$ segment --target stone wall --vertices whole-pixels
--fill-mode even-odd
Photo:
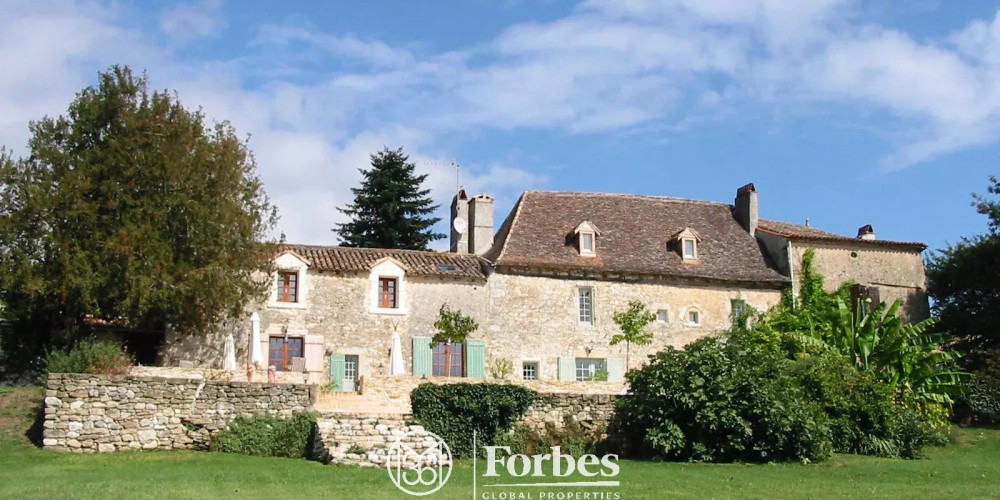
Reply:
[[[926,290],[926,275],[921,255],[916,252],[905,252],[884,248],[874,248],[860,243],[856,245],[840,244],[794,243],[792,248],[793,258],[793,272],[796,279],[800,276],[803,255],[810,248],[815,251],[814,268],[825,277],[824,286],[829,291],[835,290],[845,282],[850,281],[868,286],[879,287],[881,301],[890,303],[900,299],[905,317],[911,320],[919,320],[929,317],[929,306]],[[794,283],[796,293],[799,285]]]
[[[540,380],[557,380],[557,359],[562,356],[582,358],[626,358],[626,345],[610,346],[611,337],[621,332],[613,320],[614,313],[627,309],[629,300],[641,300],[654,312],[661,309],[666,311],[666,321],[650,324],[654,342],[647,346],[631,346],[629,355],[631,367],[644,363],[648,355],[672,346],[679,348],[731,325],[731,303],[733,299],[741,299],[758,310],[766,310],[780,300],[780,290],[756,289],[661,282],[632,282],[524,276],[496,273],[489,278],[490,316],[486,322],[480,320],[482,335],[486,342],[487,363],[494,358],[508,358],[514,363],[516,377],[520,377],[522,362],[538,362]],[[579,320],[578,291],[579,287],[592,287],[594,300],[594,324],[581,324]],[[686,320],[688,310],[699,310],[700,324],[689,324]]]
[[[616,402],[620,396],[615,394],[594,394],[584,395],[560,393],[539,393],[532,405],[521,421],[525,425],[539,431],[544,430],[549,423],[558,428],[562,427],[568,419],[580,424],[584,429],[594,431],[602,431],[606,430],[614,412]]]
[[[315,457],[327,463],[366,466],[385,466],[387,460],[396,456],[389,451],[397,439],[419,453],[436,448],[436,444],[421,425],[408,425],[403,416],[375,416],[340,414],[325,414],[317,420],[317,430],[313,453]],[[537,431],[544,431],[549,423],[560,429],[565,423],[567,418],[576,422],[589,431],[604,432],[613,414],[617,395],[601,394],[588,395],[565,393],[539,394],[520,422]]]
[[[404,315],[376,314],[370,310],[372,295],[367,274],[342,274],[309,272],[308,292],[301,307],[277,307],[259,304],[263,342],[271,335],[301,336],[307,340],[306,350],[322,349],[324,355],[334,353],[358,356],[360,377],[387,375],[393,330],[400,333],[406,370],[411,373],[411,337],[432,337],[439,309],[444,303],[474,318],[481,327],[471,336],[485,341],[487,366],[498,357],[512,361],[515,378],[520,378],[523,362],[537,362],[539,380],[557,380],[557,360],[561,356],[626,359],[626,345],[609,346],[610,338],[619,331],[612,318],[614,313],[625,309],[630,300],[642,300],[654,311],[665,310],[666,318],[649,326],[655,336],[652,345],[631,348],[631,366],[645,362],[646,356],[669,346],[680,347],[730,325],[731,301],[739,298],[758,310],[766,310],[781,298],[777,290],[656,282],[633,282],[524,276],[496,273],[486,282],[417,277],[405,277]],[[170,333],[167,340],[168,361],[189,360],[208,365],[219,363],[190,337]],[[578,287],[592,287],[594,296],[594,324],[579,323]],[[239,366],[244,364],[249,328],[248,320],[235,329]],[[328,372],[324,369],[311,375],[308,382],[324,383]],[[699,310],[700,324],[686,322],[688,310]],[[210,344],[221,344],[217,334],[203,339]]]
[[[377,467],[386,466],[387,461],[394,465],[398,462],[399,454],[391,452],[391,448],[397,441],[420,454],[427,453],[436,457],[441,464],[447,466],[451,465],[450,458],[443,459],[437,441],[433,438],[419,425],[408,425],[400,418],[357,415],[328,415],[318,418],[314,443],[313,456],[326,463],[341,465],[356,465],[366,467]]]
[[[434,377],[423,379],[413,376],[401,375],[403,376],[370,376],[365,378],[362,387],[362,393],[365,398],[377,404],[400,408],[410,408],[410,394],[418,386],[423,383],[447,384],[456,383],[473,383],[482,382],[482,379],[457,378],[442,378]],[[494,383],[509,383],[521,385],[540,394],[588,395],[602,395],[606,396],[622,394],[627,386],[622,383],[595,381],[589,382],[562,382],[555,380],[525,380],[514,378],[509,380],[489,380]]]
[[[122,449],[193,449],[206,447],[211,434],[225,427],[228,421],[238,416],[269,414],[284,418],[311,408],[316,396],[316,387],[300,384],[274,384],[208,380],[191,378],[132,377],[80,374],[49,374],[45,399],[43,444],[46,449],[77,452],[109,452]]]
[[[168,378],[148,376],[115,376],[80,374],[50,374],[45,399],[43,444],[46,449],[75,452],[111,452],[124,449],[206,449],[213,433],[224,428],[230,420],[239,416],[270,414],[283,419],[314,407],[318,390],[315,385],[208,380],[204,378]],[[317,458],[331,463],[376,466],[385,466],[390,446],[402,435],[404,443],[420,452],[435,447],[423,428],[406,422],[408,415],[358,415],[330,412],[318,419],[314,449]],[[560,428],[568,417],[590,431],[605,429],[613,413],[618,392],[608,392],[622,385],[596,382],[575,385],[588,386],[595,394],[572,392],[540,392],[521,422],[540,431],[550,423]],[[408,403],[408,388],[422,382],[414,377],[393,377],[395,390],[405,391]],[[537,383],[534,388],[560,389],[559,384]]]

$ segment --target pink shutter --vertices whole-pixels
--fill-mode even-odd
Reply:
[[[319,335],[306,335],[304,348],[305,368],[307,372],[319,372],[323,371],[323,363],[324,347],[325,341],[323,336]]]

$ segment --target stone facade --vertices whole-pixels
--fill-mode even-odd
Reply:
[[[653,334],[653,343],[647,346],[629,348],[629,364],[634,367],[644,363],[648,355],[671,346],[680,348],[697,339],[729,327],[733,300],[738,299],[759,310],[766,310],[780,300],[780,290],[752,289],[712,285],[683,284],[675,282],[591,280],[504,274],[497,273],[491,277],[489,286],[491,322],[480,322],[487,344],[487,358],[502,357],[514,362],[516,376],[520,376],[522,362],[538,362],[539,379],[552,380],[557,379],[557,361],[559,357],[592,358],[625,360],[627,345],[610,346],[611,336],[621,332],[613,320],[614,313],[627,309],[629,300],[641,300],[654,312],[666,310],[666,321],[656,321],[648,327]],[[578,299],[580,287],[590,288],[593,293],[593,323],[580,323]],[[688,312],[698,310],[699,324],[687,322]]]
[[[731,326],[734,305],[765,311],[780,301],[781,289],[791,284],[794,292],[803,254],[810,247],[816,249],[816,267],[831,290],[848,280],[879,289],[882,301],[903,300],[906,317],[918,320],[928,315],[920,244],[870,240],[875,234],[849,238],[807,227],[759,219],[756,188],[751,183],[740,189],[734,205],[654,197],[576,193],[533,194],[527,198],[549,200],[547,205],[513,212],[503,224],[489,253],[472,239],[486,239],[489,197],[456,195],[452,218],[468,217],[475,235],[453,232],[453,253],[419,252],[291,245],[275,258],[279,270],[297,272],[298,296],[294,302],[278,302],[275,289],[270,297],[247,309],[260,315],[262,352],[268,358],[269,338],[302,339],[303,352],[294,369],[307,383],[324,384],[349,361],[351,377],[339,389],[360,392],[367,381],[389,374],[393,333],[399,333],[406,374],[428,372],[427,349],[440,308],[445,305],[477,320],[480,328],[469,337],[476,342],[476,370],[467,367],[463,374],[487,379],[494,361],[511,361],[514,379],[522,378],[526,365],[540,382],[584,378],[573,372],[575,362],[605,367],[611,381],[620,382],[624,372],[645,362],[649,354],[671,347],[678,348]],[[245,365],[249,342],[250,321],[243,317],[220,327],[220,332],[186,335],[168,331],[163,363],[220,367],[224,332],[232,332],[236,340],[238,364]],[[654,341],[648,346],[609,345],[612,337],[620,332],[612,317],[632,300],[643,301],[659,317],[650,327]],[[571,243],[571,227],[600,216],[605,220],[593,255],[579,256]],[[674,254],[666,222],[690,229],[704,250],[689,260]],[[383,278],[396,283],[394,305],[382,308],[379,286]],[[521,241],[515,264],[504,264],[504,251],[514,241]],[[581,321],[581,289],[590,291],[589,320]],[[545,224],[560,213],[571,224],[561,228]],[[533,223],[516,222],[530,212]],[[414,370],[414,360],[421,355],[421,371]],[[422,343],[415,358],[413,350],[415,339]],[[444,264],[447,255],[458,268]],[[368,393],[382,398],[378,389]],[[562,205],[573,202],[573,211]]]
[[[301,308],[260,307],[263,352],[269,336],[303,337],[306,350],[320,350],[325,364],[305,378],[312,383],[325,383],[328,377],[325,356],[334,353],[359,356],[358,379],[388,374],[389,354],[393,330],[400,333],[407,372],[412,373],[412,336],[433,337],[435,322],[442,304],[461,311],[479,322],[479,330],[471,336],[485,341],[487,366],[499,357],[512,361],[515,379],[521,376],[523,362],[537,363],[539,380],[557,379],[557,359],[562,356],[625,360],[625,345],[610,347],[610,338],[619,331],[612,319],[614,313],[625,309],[630,299],[646,302],[652,311],[665,310],[665,320],[651,324],[655,342],[646,347],[630,347],[630,365],[642,364],[647,355],[669,346],[679,347],[731,325],[732,300],[738,299],[759,310],[765,310],[780,300],[779,290],[646,281],[634,282],[599,280],[582,280],[495,273],[487,282],[406,276],[405,314],[372,313],[370,305],[375,300],[367,275],[309,272],[310,289]],[[191,348],[190,361],[218,364],[204,347],[186,337],[173,336],[169,340],[173,360],[185,359],[183,346]],[[593,289],[593,325],[579,322],[578,289],[585,286]],[[239,360],[245,360],[249,335],[249,320],[234,330]],[[690,310],[698,310],[699,324],[686,321]]]
[[[901,300],[903,314],[908,319],[919,320],[929,317],[929,305],[926,290],[926,279],[921,254],[863,245],[807,243],[792,243],[793,275],[798,276],[801,271],[803,254],[810,248],[815,251],[814,268],[825,277],[824,286],[830,292],[849,280],[862,285],[878,287],[881,301],[891,303],[896,300]],[[793,283],[794,289],[797,293],[798,283]]]
[[[46,449],[75,452],[109,452],[125,449],[192,449],[205,448],[212,433],[225,427],[228,421],[238,416],[269,414],[282,418],[310,409],[316,396],[317,387],[303,384],[271,384],[207,380],[191,378],[127,377],[81,374],[49,374],[45,399],[43,444]]]

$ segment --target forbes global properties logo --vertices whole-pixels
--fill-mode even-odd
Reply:
[[[578,498],[579,489],[588,489],[587,498],[593,500],[616,500],[620,498],[619,492],[612,489],[619,487],[618,475],[620,471],[617,454],[609,454],[602,457],[587,453],[577,458],[569,454],[563,454],[559,446],[550,447],[551,453],[531,455],[513,454],[507,446],[486,446],[486,469],[483,478],[498,478],[506,476],[517,478],[540,478],[536,481],[522,482],[502,482],[482,485],[485,490],[480,497],[474,481],[474,494],[477,499],[489,500],[538,499],[566,500]],[[574,474],[583,480],[573,478]]]
[[[389,448],[385,464],[389,475],[393,482],[401,491],[414,496],[426,496],[438,491],[450,478],[451,472],[452,454],[445,441],[435,434],[421,429],[412,429],[399,437]]]

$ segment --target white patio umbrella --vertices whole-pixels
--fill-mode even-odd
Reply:
[[[248,362],[252,366],[263,366],[264,360],[261,349],[260,326],[260,317],[257,312],[253,312],[251,316],[251,330],[249,356]]]
[[[235,346],[235,342],[232,334],[228,333],[225,341],[223,357],[223,369],[233,371],[237,369]]]
[[[392,342],[390,353],[390,375],[398,375],[405,374],[405,369],[400,336],[398,332],[394,331],[393,333]]]

